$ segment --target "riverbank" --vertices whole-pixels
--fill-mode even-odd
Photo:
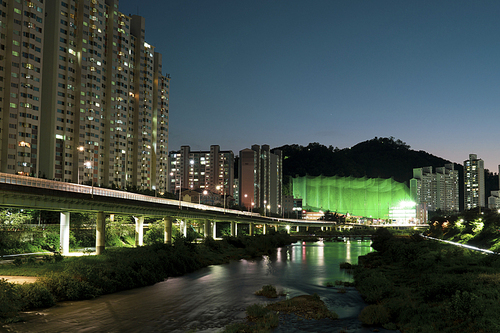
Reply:
[[[405,333],[424,332],[459,332],[500,332],[500,319],[498,315],[500,308],[500,256],[483,254],[463,248],[432,241],[426,241],[417,235],[409,237],[395,237],[381,229],[374,238],[371,246],[378,251],[359,258],[359,264],[354,273],[356,287],[370,305],[361,312],[360,319],[367,325],[382,325],[386,328],[398,329]]]
[[[257,257],[270,252],[277,248],[291,243],[290,235],[283,233],[271,233],[267,235],[230,237],[226,237],[221,241],[215,241],[211,238],[207,238],[200,245],[189,242],[183,237],[176,238],[173,245],[158,244],[136,248],[123,248],[108,250],[102,255],[69,258],[43,261],[28,260],[20,265],[0,265],[0,275],[15,275],[36,276],[40,278],[36,283],[16,285],[0,279],[0,291],[5,297],[0,298],[0,320],[5,321],[18,320],[17,315],[20,311],[53,306],[57,302],[90,299],[103,295],[154,284],[170,277],[182,275],[210,265],[225,263],[243,258]]]
[[[320,242],[310,243],[298,242],[273,250],[267,255],[250,259],[234,260],[224,265],[213,265],[149,286],[101,296],[97,298],[75,302],[62,302],[51,308],[29,312],[26,322],[7,325],[3,327],[6,331],[19,333],[62,332],[72,331],[77,332],[159,332],[182,333],[190,332],[219,333],[228,325],[245,320],[245,308],[256,303],[265,304],[273,301],[254,294],[265,285],[274,285],[279,290],[285,290],[288,299],[303,295],[318,294],[329,310],[336,312],[340,318],[336,320],[326,319],[316,320],[300,318],[290,314],[280,318],[279,326],[272,332],[309,332],[328,333],[332,332],[371,333],[375,327],[364,327],[357,317],[366,304],[355,288],[341,286],[335,281],[352,281],[352,275],[345,269],[340,269],[340,264],[347,261],[355,266],[358,256],[371,252],[370,241],[340,242]],[[389,331],[377,327],[381,333]]]

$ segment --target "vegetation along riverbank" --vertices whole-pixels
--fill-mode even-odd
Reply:
[[[359,257],[359,263],[354,272],[356,287],[370,305],[361,312],[359,318],[365,325],[381,325],[389,329],[399,329],[402,333],[431,332],[500,332],[500,322],[500,259],[500,255],[488,255],[458,247],[433,241],[427,241],[418,235],[407,237],[396,237],[387,230],[381,228],[374,237],[372,246],[376,251],[364,256]]]
[[[243,258],[255,257],[267,254],[276,248],[290,244],[292,240],[287,233],[270,233],[266,235],[227,237],[220,241],[216,241],[209,237],[201,243],[194,243],[182,236],[175,237],[172,245],[159,243],[136,248],[117,248],[106,250],[103,255],[64,258],[58,255],[42,257],[44,260],[26,259],[16,265],[8,264],[0,265],[0,275],[15,275],[40,276],[39,281],[30,284],[16,285],[0,279],[0,321],[9,322],[20,320],[19,311],[48,307],[52,306],[58,301],[91,299],[101,295],[154,284],[163,281],[168,277],[177,276],[214,264],[219,264]]]

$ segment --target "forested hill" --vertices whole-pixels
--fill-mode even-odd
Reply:
[[[377,178],[392,178],[396,181],[406,183],[409,187],[409,181],[413,176],[413,168],[432,166],[434,171],[436,167],[441,167],[451,162],[423,151],[414,151],[405,143],[392,137],[388,138],[376,138],[362,142],[350,148],[340,149],[331,146],[327,147],[318,143],[311,143],[305,147],[298,145],[287,145],[277,148],[283,151],[283,174],[284,178],[307,175],[316,176],[322,175],[327,176],[345,176]],[[463,167],[455,163],[455,168],[462,174]]]

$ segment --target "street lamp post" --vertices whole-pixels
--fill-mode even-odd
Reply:
[[[224,202],[223,205],[224,213],[225,215],[226,199],[225,187],[223,184],[222,188],[223,186],[223,198]],[[220,190],[220,187],[222,186],[219,185],[215,187],[219,190]]]
[[[78,151],[78,156],[77,161],[78,159],[77,168],[77,184],[80,184],[79,179],[79,171],[80,167],[79,160],[80,153],[84,151],[84,147],[83,146],[79,146],[78,149],[79,153]]]
[[[207,195],[208,191],[207,193],[207,190],[205,190],[201,193],[199,193],[199,204],[201,204],[201,194],[206,195]]]
[[[92,171],[91,180],[91,198],[93,198],[93,174],[92,163],[91,161],[87,161],[86,163],[85,161],[85,165],[87,168],[88,169]]]
[[[267,216],[267,211],[266,210],[267,206],[266,203],[267,205],[267,200],[264,200],[264,208],[265,216]]]

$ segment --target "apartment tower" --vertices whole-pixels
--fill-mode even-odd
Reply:
[[[271,212],[277,214],[282,214],[282,152],[279,150],[270,151],[269,145],[258,146],[260,145],[254,145],[249,149],[240,150],[239,169],[239,199],[240,205],[247,207],[258,207],[263,208],[265,212]]]
[[[476,154],[470,154],[469,159],[464,161],[464,209],[472,209],[478,207],[485,207],[486,200],[485,197],[485,189],[484,166],[484,162],[482,159],[478,159]]]
[[[0,44],[0,115],[0,171],[4,172],[36,177],[38,173],[40,156],[40,124],[42,105],[42,74],[46,75],[43,70],[44,27],[46,10],[44,1],[35,0],[30,2],[10,0],[1,0],[0,5]]]
[[[139,16],[128,16],[118,12],[118,0],[97,0],[81,1],[69,0],[33,2],[10,0],[2,3],[14,13],[12,26],[21,28],[1,33],[10,58],[17,57],[20,71],[18,87],[9,83],[9,88],[2,91],[4,104],[8,102],[13,114],[18,117],[11,125],[2,123],[2,129],[23,126],[23,137],[19,131],[2,131],[2,156],[0,167],[3,172],[40,176],[59,181],[85,183],[123,188],[131,186],[141,189],[166,190],[168,146],[168,115],[169,75],[162,75],[162,58],[145,39],[145,19]],[[20,35],[19,46],[26,45],[27,58],[13,47],[17,44],[5,39]],[[37,103],[29,103],[30,113],[26,112],[28,100],[17,100],[24,95],[29,98],[27,90],[33,91],[30,98],[37,98]],[[16,25],[13,20],[18,16],[16,7],[22,12],[21,23]],[[5,64],[17,62],[4,56],[1,61]],[[7,143],[10,136],[13,142]],[[18,91],[21,86],[25,91]]]
[[[170,166],[169,181],[169,192],[174,193],[179,192],[179,188],[194,190],[199,189],[206,190],[228,197],[233,197],[234,169],[234,153],[231,151],[221,151],[219,145],[212,145],[209,151],[191,151],[190,146],[182,146],[179,151],[173,151],[169,153],[169,162]]]

